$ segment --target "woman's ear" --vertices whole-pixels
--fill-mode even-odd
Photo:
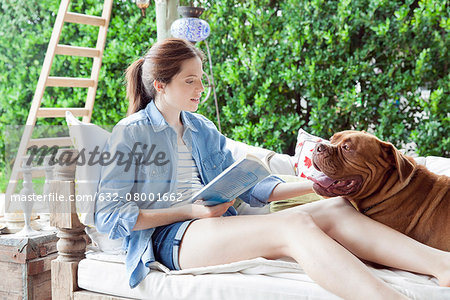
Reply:
[[[153,83],[155,90],[160,93],[164,92],[164,90],[165,84],[157,80],[154,80]]]

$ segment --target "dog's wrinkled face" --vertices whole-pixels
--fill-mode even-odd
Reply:
[[[398,169],[400,181],[402,180],[412,172],[411,164],[392,144],[383,142],[374,136],[365,132],[353,131],[343,131],[334,135],[331,139],[331,144],[318,144],[314,150],[313,159],[313,166],[326,175],[314,180],[314,189],[318,194],[329,197],[338,196],[347,196],[353,199],[367,196],[376,189],[376,185],[381,185],[380,181],[388,171],[394,168]]]

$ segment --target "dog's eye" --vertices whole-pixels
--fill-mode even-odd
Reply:
[[[343,144],[342,147],[345,151],[349,151],[350,149],[349,145],[347,144]]]

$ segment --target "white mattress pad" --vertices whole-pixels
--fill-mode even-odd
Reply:
[[[79,287],[87,290],[131,298],[167,300],[176,299],[223,299],[229,300],[262,299],[269,300],[306,299],[310,300],[329,299],[339,299],[315,283],[308,277],[297,263],[286,260],[270,260],[259,258],[216,266],[187,269],[179,271],[170,271],[164,266],[157,262],[152,265],[150,274],[134,289],[129,288],[126,274],[123,255],[110,255],[100,252],[89,252],[86,259],[80,262],[78,270],[78,283]],[[389,284],[412,299],[442,300],[450,298],[450,288],[439,287],[436,279],[425,275],[414,274],[409,272],[385,268],[377,269],[370,267],[373,272]]]

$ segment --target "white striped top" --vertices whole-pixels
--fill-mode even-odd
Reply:
[[[189,200],[193,194],[200,190],[203,186],[201,181],[199,172],[191,153],[185,144],[178,144],[178,164],[177,185],[176,192],[178,201],[172,203],[172,206],[181,204],[187,200]],[[178,194],[180,196],[178,199]]]

